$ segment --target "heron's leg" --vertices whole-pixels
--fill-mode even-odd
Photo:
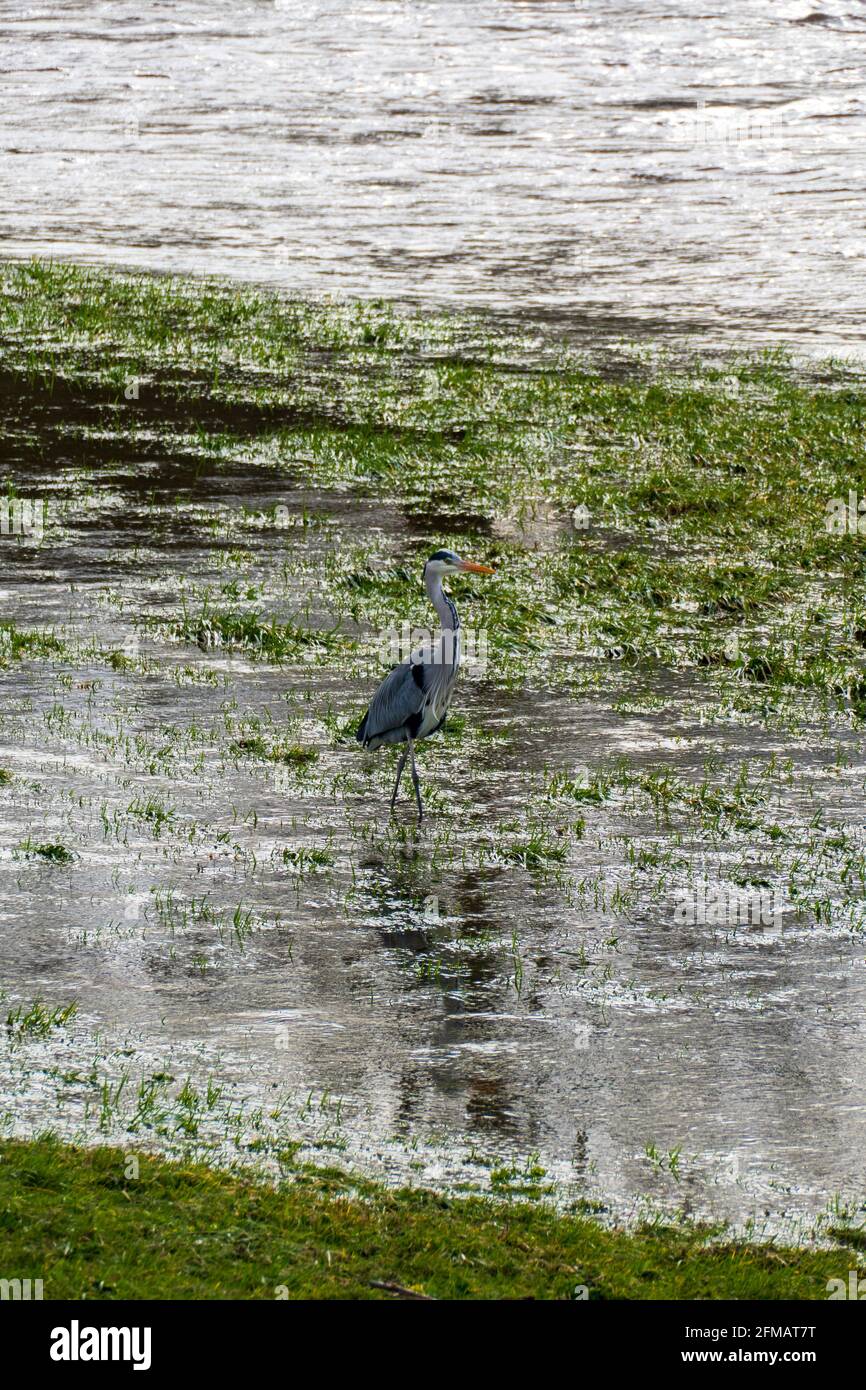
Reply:
[[[420,789],[420,782],[415,760],[414,742],[410,737],[408,740],[408,751],[411,757],[411,773],[418,809],[419,824],[423,818],[423,808]]]
[[[402,752],[399,758],[395,784],[391,800],[391,811],[393,812],[400,782],[408,754],[408,746]]]

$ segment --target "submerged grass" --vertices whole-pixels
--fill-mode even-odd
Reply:
[[[866,489],[866,391],[851,369],[830,363],[806,379],[781,351],[734,358],[721,365],[643,361],[627,379],[609,379],[556,345],[538,353],[532,367],[515,365],[527,345],[466,319],[401,317],[385,304],[291,304],[274,295],[211,282],[197,283],[35,262],[0,267],[0,365],[10,389],[39,401],[65,391],[64,430],[86,429],[97,457],[109,433],[147,433],[152,445],[173,420],[214,459],[229,456],[318,487],[337,486],[400,503],[416,533],[396,555],[373,538],[365,548],[334,550],[313,581],[335,616],[372,630],[391,622],[398,602],[411,621],[428,621],[424,598],[406,590],[431,543],[478,547],[501,569],[496,584],[471,588],[473,624],[487,636],[493,678],[574,680],[562,657],[702,669],[759,709],[780,690],[825,700],[858,722],[866,711],[866,623],[860,595],[866,570],[857,507]],[[307,648],[346,652],[346,636],[254,606],[205,598],[198,609],[165,621],[165,630],[184,643],[244,650],[276,662],[308,660]],[[0,656],[60,657],[56,638],[0,632]],[[277,508],[250,515],[240,507],[230,525],[278,526]],[[541,545],[525,542],[537,518],[545,520]],[[220,529],[225,519],[201,517],[202,524]]]
[[[6,1020],[6,1026],[12,1038],[19,1039],[26,1037],[47,1037],[53,1029],[65,1027],[74,1017],[77,1011],[77,1002],[74,1001],[68,1005],[51,1008],[38,999],[26,1006],[20,1003],[17,1008],[8,1012]]]
[[[631,1233],[607,1229],[580,1213],[559,1215],[543,1204],[475,1197],[447,1198],[427,1190],[393,1190],[333,1169],[300,1168],[292,1181],[275,1188],[199,1166],[173,1163],[112,1148],[80,1150],[45,1140],[0,1143],[0,1263],[7,1277],[42,1278],[46,1299],[357,1299],[407,1297],[445,1299],[824,1299],[829,1280],[846,1276],[857,1255],[725,1242],[718,1232],[692,1227],[654,1227]],[[850,1231],[839,1235],[850,1246]]]

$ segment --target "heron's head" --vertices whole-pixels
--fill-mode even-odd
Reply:
[[[430,556],[425,565],[425,577],[432,574],[441,577],[456,573],[475,573],[487,575],[492,575],[496,572],[489,566],[472,561],[463,559],[454,552],[447,549],[440,549]]]

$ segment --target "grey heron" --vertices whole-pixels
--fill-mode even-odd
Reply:
[[[420,822],[423,818],[423,808],[415,756],[415,743],[437,732],[444,724],[455,686],[461,658],[460,622],[454,601],[443,589],[443,577],[457,573],[494,574],[490,566],[462,559],[451,550],[441,549],[429,557],[424,568],[424,581],[427,593],[441,623],[441,634],[415,649],[408,658],[394,667],[380,684],[356,733],[357,739],[365,749],[373,751],[384,745],[402,743],[406,745],[399,756],[396,779],[391,799],[392,814],[407,757],[411,760],[411,772]]]

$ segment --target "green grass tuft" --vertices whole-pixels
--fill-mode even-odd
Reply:
[[[849,1251],[811,1251],[712,1239],[709,1230],[668,1226],[628,1233],[606,1229],[582,1213],[559,1215],[543,1203],[476,1197],[447,1198],[426,1190],[394,1190],[332,1170],[302,1168],[278,1189],[201,1166],[172,1163],[111,1148],[82,1150],[42,1140],[0,1144],[0,1265],[7,1277],[42,1278],[46,1299],[366,1299],[418,1295],[441,1299],[572,1299],[585,1293],[592,1299],[824,1299],[828,1280],[846,1276],[857,1257]]]

